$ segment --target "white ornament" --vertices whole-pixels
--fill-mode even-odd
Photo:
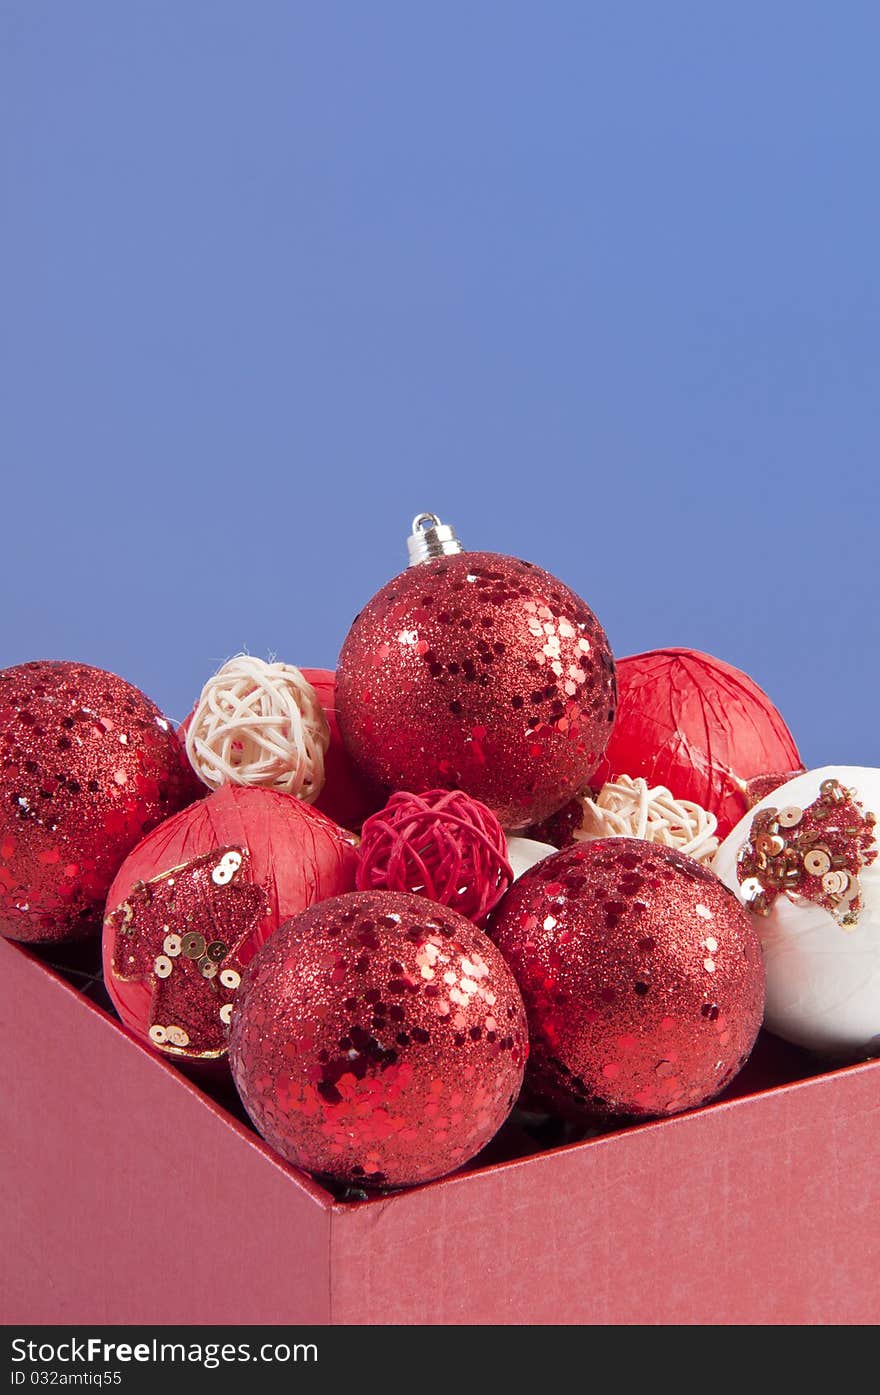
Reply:
[[[507,856],[513,870],[515,881],[533,866],[547,857],[556,853],[557,849],[552,845],[520,836],[507,836]]]
[[[809,875],[821,879],[822,893],[836,901],[835,912],[795,891],[781,891],[767,898],[766,913],[753,913],[753,921],[761,939],[766,972],[766,1026],[779,1036],[799,1046],[831,1055],[850,1057],[880,1052],[880,857],[859,869],[856,889],[848,873],[824,867],[827,857],[819,851],[803,855]],[[763,809],[779,809],[778,824],[785,836],[797,835],[801,813],[820,798],[823,782],[835,782],[852,793],[864,812],[880,815],[880,769],[864,767],[828,766],[799,775],[763,799],[735,826],[716,854],[711,867],[747,907],[761,905],[762,880],[738,874],[738,858],[749,843],[754,816]],[[849,917],[848,898],[858,889],[859,909]]]
[[[278,662],[268,663],[248,655],[239,655],[228,661],[205,685],[186,731],[186,750],[191,764],[202,780],[214,790],[224,783],[264,787],[293,794],[307,803],[315,802],[325,782],[324,759],[330,738],[328,721],[315,691],[298,668]]]

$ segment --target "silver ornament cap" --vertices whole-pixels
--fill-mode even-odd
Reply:
[[[417,515],[413,520],[411,535],[407,538],[408,565],[412,567],[443,556],[461,553],[464,549],[453,528],[449,525],[445,524],[433,513],[425,512]]]

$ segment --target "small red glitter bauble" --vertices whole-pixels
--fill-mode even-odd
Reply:
[[[396,789],[461,788],[490,807],[508,829],[540,821],[586,786],[605,748],[617,708],[614,663],[605,632],[590,607],[561,582],[536,566],[507,556],[467,551],[413,566],[382,588],[356,619],[344,643],[337,672],[337,704],[342,737],[359,766],[371,779]]]
[[[728,1084],[747,1058],[761,1024],[764,999],[764,976],[759,939],[740,903],[713,872],[670,848],[636,839],[612,838],[583,843],[547,858],[515,883],[494,915],[489,932],[509,961],[525,999],[532,1045],[528,1080],[537,1093],[564,1112],[637,1116],[670,1114],[702,1104]]]
[[[746,674],[708,655],[689,649],[661,649],[617,660],[619,702],[616,721],[604,758],[590,783],[596,789],[622,775],[645,778],[650,786],[665,785],[677,799],[692,800],[718,818],[718,836],[723,839],[752,804],[749,785],[759,777],[773,776],[768,787],[775,788],[803,766],[793,737],[770,699]]]
[[[225,1054],[231,1003],[245,965],[280,924],[314,902],[353,889],[357,859],[355,839],[322,814],[291,795],[259,788],[227,785],[155,830],[125,861],[109,891],[103,946],[105,984],[122,1021],[142,1040],[169,1055],[187,1059],[212,1059]]]
[[[392,796],[383,810],[366,819],[362,832],[357,882],[359,890],[382,889],[417,893],[450,907],[479,924],[498,902],[513,880],[504,832],[496,816],[486,806],[460,791],[434,790],[418,795],[400,791]]]
[[[457,913],[418,896],[391,892],[362,892],[335,898],[304,912],[278,931],[257,955],[245,975],[233,1009],[229,1062],[242,1100],[259,1133],[287,1160],[309,1171],[366,1187],[389,1188],[426,1182],[462,1166],[488,1142],[504,1122],[518,1094],[528,1049],[524,1008],[517,986],[499,951],[483,933]]]
[[[114,674],[79,663],[37,661],[0,671],[0,934],[32,944],[80,939],[99,931],[106,892],[124,857],[150,829],[203,794],[167,720],[142,692]]]

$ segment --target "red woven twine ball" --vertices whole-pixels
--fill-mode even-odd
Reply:
[[[357,874],[358,890],[383,890],[416,893],[453,908],[472,921],[480,923],[503,896],[514,877],[507,855],[505,835],[497,818],[488,807],[460,791],[431,790],[419,795],[401,791],[393,795],[383,810],[367,819],[362,830],[361,856]]]
[[[423,1183],[462,1166],[485,1146],[503,1124],[519,1093],[528,1047],[525,1013],[519,990],[500,952],[482,931],[454,911],[418,896],[386,892],[355,892],[316,904],[280,928],[257,953],[244,975],[231,1017],[230,1062],[236,1086],[252,1121],[268,1143],[293,1164],[349,1184],[380,1189]]]

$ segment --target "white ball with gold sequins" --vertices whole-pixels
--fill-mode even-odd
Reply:
[[[798,776],[761,800],[733,829],[714,856],[713,869],[751,912],[762,942],[766,974],[766,1026],[775,1034],[799,1046],[834,1057],[854,1058],[880,1054],[880,849],[877,839],[880,816],[880,769],[866,767],[826,766]]]

